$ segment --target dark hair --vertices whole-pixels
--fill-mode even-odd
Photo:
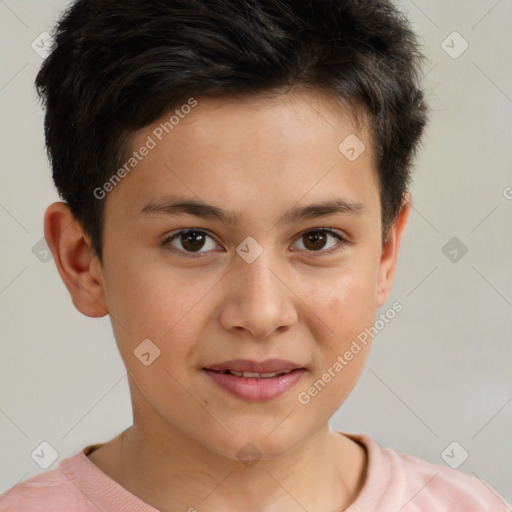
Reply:
[[[92,241],[93,247],[101,262],[105,202],[95,198],[93,191],[106,182],[125,160],[130,133],[154,122],[170,109],[198,96],[242,96],[284,92],[298,88],[325,90],[347,104],[358,105],[369,123],[379,178],[383,236],[396,219],[409,185],[411,161],[427,119],[427,108],[419,83],[421,56],[416,38],[403,14],[388,0],[77,0],[63,15],[53,32],[56,45],[44,62],[34,82],[46,108],[45,136],[55,184],[61,196]]]

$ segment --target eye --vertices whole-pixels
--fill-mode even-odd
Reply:
[[[214,239],[204,230],[190,228],[178,231],[168,236],[162,241],[162,245],[167,246],[174,252],[186,257],[200,257],[215,249],[219,246]],[[297,249],[309,252],[317,252],[323,254],[330,254],[342,249],[349,242],[336,232],[330,229],[324,228],[318,228],[302,233],[295,244],[298,245]]]
[[[196,257],[194,253],[202,254],[216,248],[217,244],[213,238],[204,231],[196,229],[187,229],[176,232],[162,240],[162,245],[170,245],[172,249],[178,252],[184,253],[185,256]],[[200,250],[204,248],[207,250]]]
[[[324,254],[330,254],[343,248],[343,246],[349,243],[340,235],[334,231],[326,228],[319,228],[307,231],[301,234],[297,242],[300,250],[305,250],[308,252],[320,252]],[[333,250],[337,245],[339,246],[338,249]],[[332,250],[324,250],[325,248]]]

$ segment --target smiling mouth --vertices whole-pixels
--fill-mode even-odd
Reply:
[[[238,377],[251,378],[273,378],[282,376],[290,373],[296,370],[295,369],[272,372],[261,373],[253,372],[243,372],[232,370],[226,369],[221,371],[213,370],[207,368],[203,368],[204,370],[209,371],[213,371],[217,373],[226,374],[230,374]]]
[[[306,372],[306,369],[301,367],[283,369],[271,372],[240,371],[224,368],[213,369],[204,367],[202,371],[218,386],[233,395],[246,401],[255,402],[262,402],[278,398],[296,385]]]

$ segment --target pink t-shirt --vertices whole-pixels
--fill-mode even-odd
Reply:
[[[347,512],[511,512],[505,501],[484,482],[443,465],[432,464],[419,458],[387,448],[382,448],[367,434],[344,434],[365,446],[368,454],[368,469],[364,486],[356,500],[347,508]],[[0,495],[0,511],[7,512],[158,512],[106,475],[88,459],[87,455],[102,444],[88,446],[78,453],[61,461],[57,468],[40,474],[18,484]]]

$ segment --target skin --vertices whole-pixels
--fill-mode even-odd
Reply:
[[[376,309],[385,303],[393,282],[401,238],[412,206],[409,193],[384,245],[381,238],[380,198],[371,142],[364,125],[356,129],[351,117],[331,97],[318,92],[295,92],[277,97],[238,99],[198,98],[198,105],[107,195],[102,265],[92,250],[90,240],[63,202],[51,204],[45,213],[45,234],[59,272],[78,310],[92,318],[110,314],[115,338],[127,370],[133,408],[133,426],[88,456],[95,465],[131,492],[158,510],[243,511],[342,511],[355,500],[365,481],[367,459],[365,450],[350,438],[329,428],[328,421],[352,391],[365,365],[370,343],[307,405],[300,404],[297,394],[308,389],[347,350],[360,332],[375,323]],[[200,371],[202,367],[229,359],[244,358],[260,361],[273,356],[297,362],[309,370],[293,388],[275,400],[253,404],[226,393]],[[173,193],[237,212],[241,218],[236,226],[191,215],[139,214],[150,201]],[[287,210],[340,197],[362,203],[365,212],[351,215],[339,213],[285,223],[278,222]],[[187,227],[201,229],[209,235],[197,258],[186,257],[188,245],[181,236],[162,246],[165,237]],[[366,144],[366,150],[352,163],[337,149],[341,141],[354,132]],[[253,263],[246,263],[235,250],[248,235],[255,239],[264,251]],[[147,367],[132,353],[143,339],[150,339],[162,353]],[[320,228],[331,228],[348,241],[344,244],[330,234],[323,245],[315,246],[303,232]],[[261,458],[252,466],[243,465],[236,453],[249,442],[258,448]],[[134,134],[132,149],[140,148],[154,129],[171,115],[167,113],[158,121]]]

